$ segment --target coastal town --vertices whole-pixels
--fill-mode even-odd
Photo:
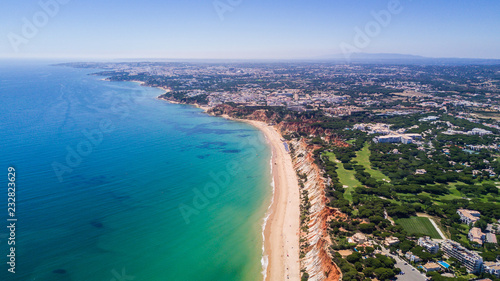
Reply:
[[[192,104],[204,108],[209,114],[262,122],[279,133],[295,168],[300,194],[300,224],[299,237],[300,280],[500,280],[500,150],[500,65],[339,64],[334,62],[286,63],[244,63],[126,62],[120,63],[73,63],[64,65],[79,68],[101,69],[92,75],[104,76],[109,81],[142,82],[144,86],[157,87],[166,91],[158,98],[177,103]]]
[[[164,62],[139,62],[137,63],[76,63],[66,64],[75,67],[104,69],[99,75],[107,76],[114,81],[142,81],[151,86],[165,87],[188,98],[196,97],[206,99],[203,103],[211,107],[230,102],[246,106],[278,106],[299,112],[321,110],[332,116],[344,116],[359,112],[371,112],[382,115],[403,115],[440,110],[448,111],[452,114],[465,118],[489,117],[500,110],[500,98],[494,94],[499,92],[498,67],[486,66],[480,68],[466,65],[458,66],[382,65],[358,65],[327,63],[271,63],[249,64],[241,63],[227,64]]]

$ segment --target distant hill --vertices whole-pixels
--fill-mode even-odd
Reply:
[[[365,60],[417,60],[426,59],[426,57],[415,55],[404,54],[386,53],[377,53],[373,54],[369,53],[353,53],[351,57],[352,59]]]
[[[348,60],[343,54],[338,54],[330,56],[317,57],[316,60],[321,60],[350,63],[372,63],[403,64],[429,64],[436,65],[443,64],[447,65],[451,64],[455,64],[459,65],[464,64],[500,64],[500,59],[488,59],[466,58],[434,58],[407,54],[385,53],[353,53]]]

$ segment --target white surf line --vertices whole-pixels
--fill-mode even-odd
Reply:
[[[266,280],[267,276],[267,272],[269,263],[269,256],[265,254],[265,231],[267,224],[269,218],[272,212],[271,206],[272,206],[274,202],[275,186],[273,172],[273,166],[272,164],[274,153],[271,149],[271,158],[269,162],[270,164],[270,170],[272,181],[271,180],[272,191],[272,195],[270,204],[267,209],[263,222],[262,227],[262,238],[263,236],[262,255],[261,261],[263,280]],[[266,135],[266,139],[269,143],[269,141]]]

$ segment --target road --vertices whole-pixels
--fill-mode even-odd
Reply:
[[[428,278],[422,273],[421,273],[415,268],[412,265],[408,264],[405,265],[406,262],[400,258],[398,257],[400,256],[390,254],[388,250],[382,247],[382,252],[390,257],[394,258],[396,260],[396,264],[395,267],[397,267],[401,269],[405,274],[403,275],[396,275],[396,280],[405,281],[424,281]]]

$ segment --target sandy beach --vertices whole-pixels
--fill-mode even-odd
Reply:
[[[272,168],[274,183],[274,190],[273,201],[266,215],[269,215],[264,231],[264,256],[267,257],[268,263],[264,281],[274,281],[287,280],[300,281],[299,242],[300,218],[300,202],[298,181],[295,170],[293,167],[291,156],[286,150],[281,136],[272,126],[268,126],[265,122],[242,119],[236,119],[225,115],[221,117],[251,124],[258,129],[264,134],[272,149]],[[210,107],[195,105],[206,112]]]
[[[298,182],[295,171],[292,164],[292,160],[289,154],[286,150],[281,139],[281,135],[272,127],[263,122],[248,120],[239,120],[248,123],[256,127],[264,133],[271,146],[273,154],[272,164],[273,166],[273,175],[275,187],[273,202],[269,210],[270,214],[264,232],[265,241],[264,246],[264,255],[268,257],[269,262],[266,275],[266,281],[290,280],[300,280],[299,247],[299,229],[300,203]]]

